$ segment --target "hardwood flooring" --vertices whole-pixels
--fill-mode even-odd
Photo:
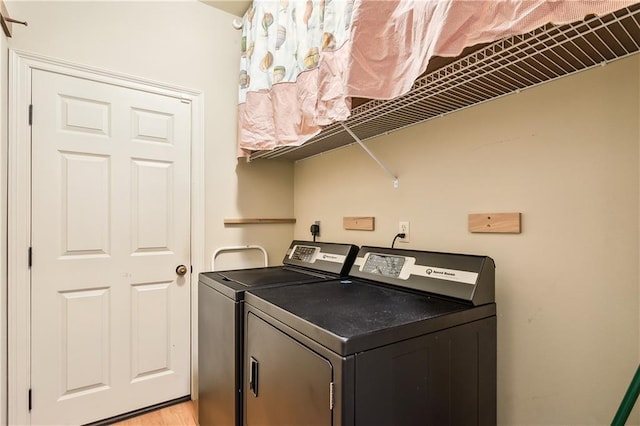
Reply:
[[[148,413],[120,422],[114,424],[114,426],[198,426],[196,408],[194,401],[187,401],[167,407]]]

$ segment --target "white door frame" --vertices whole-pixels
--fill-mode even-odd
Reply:
[[[205,267],[204,243],[204,96],[202,92],[145,80],[135,77],[62,61],[27,52],[10,50],[9,55],[8,182],[7,194],[8,204],[7,262],[8,296],[8,424],[31,424],[28,406],[28,391],[30,387],[30,272],[28,264],[28,250],[30,246],[31,210],[31,128],[28,123],[31,94],[31,71],[35,69],[53,72],[177,98],[190,101],[192,106],[191,141],[191,261],[193,268],[191,280],[191,398],[197,397],[197,339],[192,338],[197,335],[197,274]]]

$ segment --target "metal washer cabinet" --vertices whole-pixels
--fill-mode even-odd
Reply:
[[[293,240],[283,260],[283,266],[278,266],[203,273],[199,274],[198,301],[198,368],[199,388],[198,406],[199,424],[203,426],[220,425],[242,425],[243,325],[243,307],[245,290],[252,289],[285,286],[329,280],[347,274],[358,250],[355,245],[303,241]]]

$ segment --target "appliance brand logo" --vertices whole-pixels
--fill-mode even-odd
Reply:
[[[423,276],[433,279],[441,280],[458,282],[473,285],[475,285],[478,277],[478,273],[474,272],[450,269],[442,268],[431,266],[423,265],[424,269],[420,269],[417,274]]]
[[[323,254],[322,257],[323,260],[337,260],[338,258],[338,257],[333,255]]]
[[[427,276],[439,276],[452,278],[450,277],[456,277],[456,274],[452,272],[449,272],[441,270],[435,270],[429,267],[426,271]]]

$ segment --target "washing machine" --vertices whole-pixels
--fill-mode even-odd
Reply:
[[[294,240],[290,245],[280,266],[208,272],[199,274],[198,301],[198,401],[199,424],[203,426],[216,425],[242,425],[243,377],[243,341],[244,325],[243,308],[245,292],[250,289],[282,287],[290,287],[335,279],[348,273],[358,251],[358,247],[348,244],[328,243]]]

